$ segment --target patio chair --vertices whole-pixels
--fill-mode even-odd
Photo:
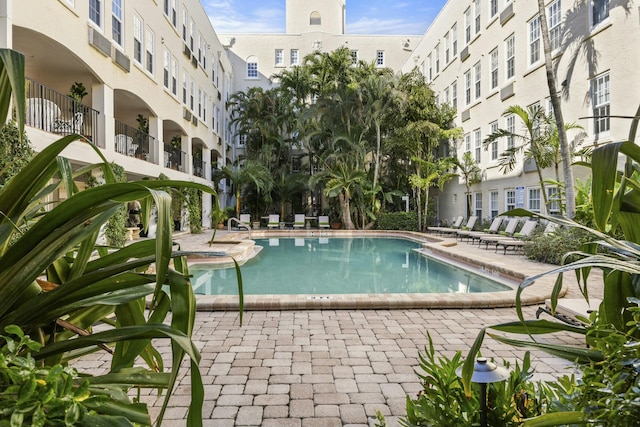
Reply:
[[[483,243],[485,243],[485,249],[488,248],[488,244],[491,242],[497,242],[498,240],[502,240],[514,234],[519,223],[519,218],[513,218],[509,220],[509,221],[504,231],[492,235],[488,234],[480,237],[478,245],[480,246]]]
[[[558,299],[555,311],[551,309],[551,300],[546,298],[544,306],[540,306],[536,312],[536,318],[539,318],[542,313],[546,313],[565,323],[569,324],[573,326],[584,327],[589,323],[585,322],[589,319],[591,312],[597,310],[603,300],[591,298],[589,302],[581,298],[580,299],[562,298],[563,299]]]
[[[452,230],[456,230],[460,228],[463,220],[465,218],[462,216],[458,216],[451,227],[428,227],[427,230],[429,232],[443,233],[449,232]]]
[[[330,216],[322,215],[318,217],[318,227],[321,228],[330,228],[329,217]]]
[[[270,214],[269,217],[267,225],[267,228],[279,228],[280,224],[280,216],[277,214]]]
[[[245,228],[248,230],[251,230],[251,215],[249,214],[240,214],[239,222],[238,225],[238,229]]]
[[[466,235],[466,233],[471,232],[475,226],[476,221],[477,223],[478,217],[476,216],[470,216],[465,226],[455,230],[456,236],[457,237],[461,237],[462,235]]]
[[[495,235],[498,231],[504,217],[496,216],[493,220],[489,228],[485,229],[482,231],[463,231],[461,230],[458,234],[459,237],[466,237],[468,243],[470,238],[473,243],[477,239],[486,235]]]
[[[128,154],[129,147],[131,147],[133,142],[133,138],[124,134],[116,134],[115,137],[115,144],[116,152],[123,154]]]
[[[305,226],[305,214],[296,214],[295,213],[294,218],[293,228],[304,228]]]
[[[47,99],[41,98],[28,98],[26,101],[26,125],[41,129],[45,131],[51,132],[55,130],[55,124],[59,119],[61,111],[57,104]]]
[[[522,229],[521,232],[514,235],[514,238],[496,241],[496,247],[495,251],[497,252],[498,248],[502,246],[504,250],[504,254],[506,255],[506,251],[510,248],[514,249],[514,251],[525,246],[526,241],[522,238],[530,236],[530,231],[527,236],[522,236]],[[544,229],[542,234],[547,234],[552,232],[556,230],[558,226],[556,223],[549,221]]]

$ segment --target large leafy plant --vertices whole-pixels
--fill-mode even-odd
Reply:
[[[115,182],[112,170],[99,150],[95,148],[97,163],[73,171],[69,161],[59,155],[79,136],[69,135],[49,145],[0,190],[0,331],[14,324],[41,345],[39,349],[31,348],[31,356],[40,367],[71,366],[75,358],[96,351],[111,353],[110,372],[99,376],[86,375],[89,394],[110,397],[96,404],[124,416],[109,425],[151,424],[146,405],[129,402],[128,393],[133,387],[166,390],[166,396],[156,422],[160,425],[184,357],[190,360],[191,403],[187,417],[187,425],[202,425],[203,387],[198,366],[199,354],[191,339],[195,316],[195,298],[189,281],[185,259],[173,250],[170,212],[171,198],[164,188],[185,187],[211,192],[209,187],[193,183],[162,180],[120,183]],[[144,216],[148,219],[152,204],[157,208],[157,236],[155,240],[138,241],[121,249],[101,247],[96,243],[101,228],[126,202],[142,200]],[[11,50],[0,50],[0,94],[0,121],[6,121],[12,96],[19,130],[22,135],[24,127],[24,58]],[[100,169],[106,184],[79,192],[73,178]],[[172,348],[170,360],[166,361],[153,344],[154,339],[170,339]],[[64,201],[51,205],[52,193],[62,187],[69,196]]]
[[[631,126],[628,141],[607,144],[594,150],[592,154],[592,183],[593,219],[594,229],[565,218],[552,218],[522,210],[510,211],[509,215],[535,216],[547,219],[569,228],[582,229],[590,234],[593,240],[582,249],[568,254],[573,261],[543,274],[559,274],[552,293],[552,309],[555,309],[563,284],[563,273],[575,272],[581,292],[585,299],[589,299],[589,286],[594,286],[589,279],[592,269],[600,269],[603,273],[602,291],[603,299],[598,311],[592,318],[592,325],[586,328],[575,327],[545,320],[525,320],[522,309],[522,293],[541,276],[530,277],[520,284],[516,297],[516,304],[519,321],[489,327],[493,332],[488,334],[497,340],[518,346],[532,346],[579,363],[588,374],[594,366],[609,366],[616,372],[607,374],[611,383],[628,378],[625,363],[637,364],[639,359],[637,342],[640,338],[636,311],[640,301],[640,169],[640,148],[634,143],[640,115],[640,107]],[[524,424],[529,426],[558,425],[590,422],[598,413],[589,410],[592,405],[599,409],[599,403],[588,398],[563,412],[543,415]],[[566,331],[583,335],[590,346],[570,346],[551,344],[534,339],[538,335],[553,333],[560,331]],[[483,329],[472,346],[463,370],[466,394],[470,394],[473,361],[481,346],[487,329]],[[640,385],[636,381],[633,386],[621,396],[615,396],[634,408],[640,400]],[[630,347],[635,357],[628,357],[628,353],[623,353],[624,363],[620,363],[620,352],[611,351],[610,341],[618,343],[621,339],[623,347]],[[624,170],[618,172],[618,161],[621,154],[627,158]],[[512,338],[509,333],[528,334],[530,339]],[[617,230],[621,230],[624,240],[611,237]],[[611,397],[602,398],[612,403]],[[581,392],[588,393],[586,387]]]

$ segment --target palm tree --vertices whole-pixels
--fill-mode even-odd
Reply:
[[[218,179],[229,179],[233,182],[236,201],[236,217],[240,214],[242,203],[241,204],[243,190],[247,185],[251,184],[255,185],[259,192],[264,193],[271,191],[273,185],[273,181],[269,171],[264,164],[253,160],[247,160],[241,165],[237,165],[233,167],[225,166],[220,170]]]
[[[418,222],[421,230],[426,230],[427,226],[429,196],[430,188],[435,186],[442,190],[447,182],[457,175],[452,168],[457,165],[456,160],[452,158],[434,159],[432,155],[426,160],[414,156],[412,159],[416,166],[416,172],[409,177],[410,184],[417,190]],[[422,195],[424,192],[424,209],[422,206]]]
[[[472,157],[471,152],[465,152],[462,159],[454,158],[454,163],[460,170],[459,175],[464,179],[466,188],[465,198],[466,206],[466,213],[467,217],[471,216],[471,185],[480,182],[482,178],[481,171],[474,158]]]
[[[366,180],[366,174],[363,169],[350,159],[342,161],[338,161],[327,166],[320,176],[314,177],[314,180],[322,179],[326,182],[324,190],[325,194],[329,197],[337,197],[340,208],[340,217],[346,230],[353,230],[355,227],[351,217],[351,208],[350,204],[351,198],[357,187],[363,184]]]

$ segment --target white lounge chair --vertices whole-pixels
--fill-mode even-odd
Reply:
[[[529,236],[533,231],[537,225],[537,221],[527,220],[522,227],[519,232],[515,232],[509,236],[504,236],[486,237],[481,240],[486,244],[485,249],[487,249],[489,243],[497,245],[495,248],[497,252],[498,244],[501,243],[516,241],[522,239]]]
[[[460,237],[466,237],[468,242],[470,238],[473,241],[487,235],[493,235],[497,234],[503,218],[498,216],[494,218],[489,228],[482,231],[462,231],[462,230],[458,233]]]
[[[451,232],[451,230],[457,231],[461,226],[462,222],[464,218],[463,216],[458,216],[451,227],[428,227],[427,231],[431,232],[444,233]]]
[[[246,228],[247,230],[251,230],[251,215],[249,214],[240,214],[238,228]]]
[[[487,249],[489,242],[494,242],[505,239],[505,238],[513,235],[516,231],[516,229],[519,223],[519,218],[511,218],[508,223],[504,231],[500,232],[495,235],[488,235],[482,236],[478,239],[479,241],[479,247],[483,243],[485,243]]]
[[[270,214],[269,217],[267,225],[267,228],[279,228],[280,224],[280,216],[277,214]]]
[[[515,250],[524,247],[526,242],[521,238],[526,237],[531,234],[531,232],[535,226],[531,230],[531,231],[527,231],[527,235],[525,236],[522,235],[522,231],[514,234],[514,238],[508,239],[500,240],[496,242],[496,252],[501,245],[504,249],[504,253],[506,256],[506,251],[510,248]],[[558,226],[555,222],[548,222],[542,234],[547,234],[552,232],[556,230]]]
[[[545,300],[545,306],[539,307],[536,313],[536,319],[544,312],[564,322],[572,325],[581,327],[588,324],[584,321],[589,319],[591,312],[598,310],[602,300],[593,298],[588,302],[584,299],[561,298],[557,300],[557,305],[554,312],[551,306],[551,300],[549,299]]]
[[[449,234],[453,234],[454,231],[457,237],[459,237],[463,235],[466,235],[466,233],[471,232],[475,226],[476,221],[477,223],[478,217],[476,216],[470,216],[466,224],[459,229],[455,229]]]
[[[322,215],[318,217],[318,227],[321,228],[330,228],[329,217],[330,216],[324,216]]]
[[[305,215],[303,214],[295,214],[294,219],[293,228],[304,228],[305,226]]]

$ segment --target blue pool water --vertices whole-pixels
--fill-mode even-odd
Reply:
[[[411,293],[467,293],[505,291],[512,288],[488,278],[420,254],[414,250],[421,247],[420,243],[406,239],[388,238],[328,238],[307,237],[303,238],[287,238],[255,239],[256,244],[264,248],[257,256],[241,267],[244,293],[248,295],[326,294]],[[189,271],[194,275],[192,282],[196,293],[210,295],[237,295],[237,281],[235,269],[200,268],[193,266]]]

